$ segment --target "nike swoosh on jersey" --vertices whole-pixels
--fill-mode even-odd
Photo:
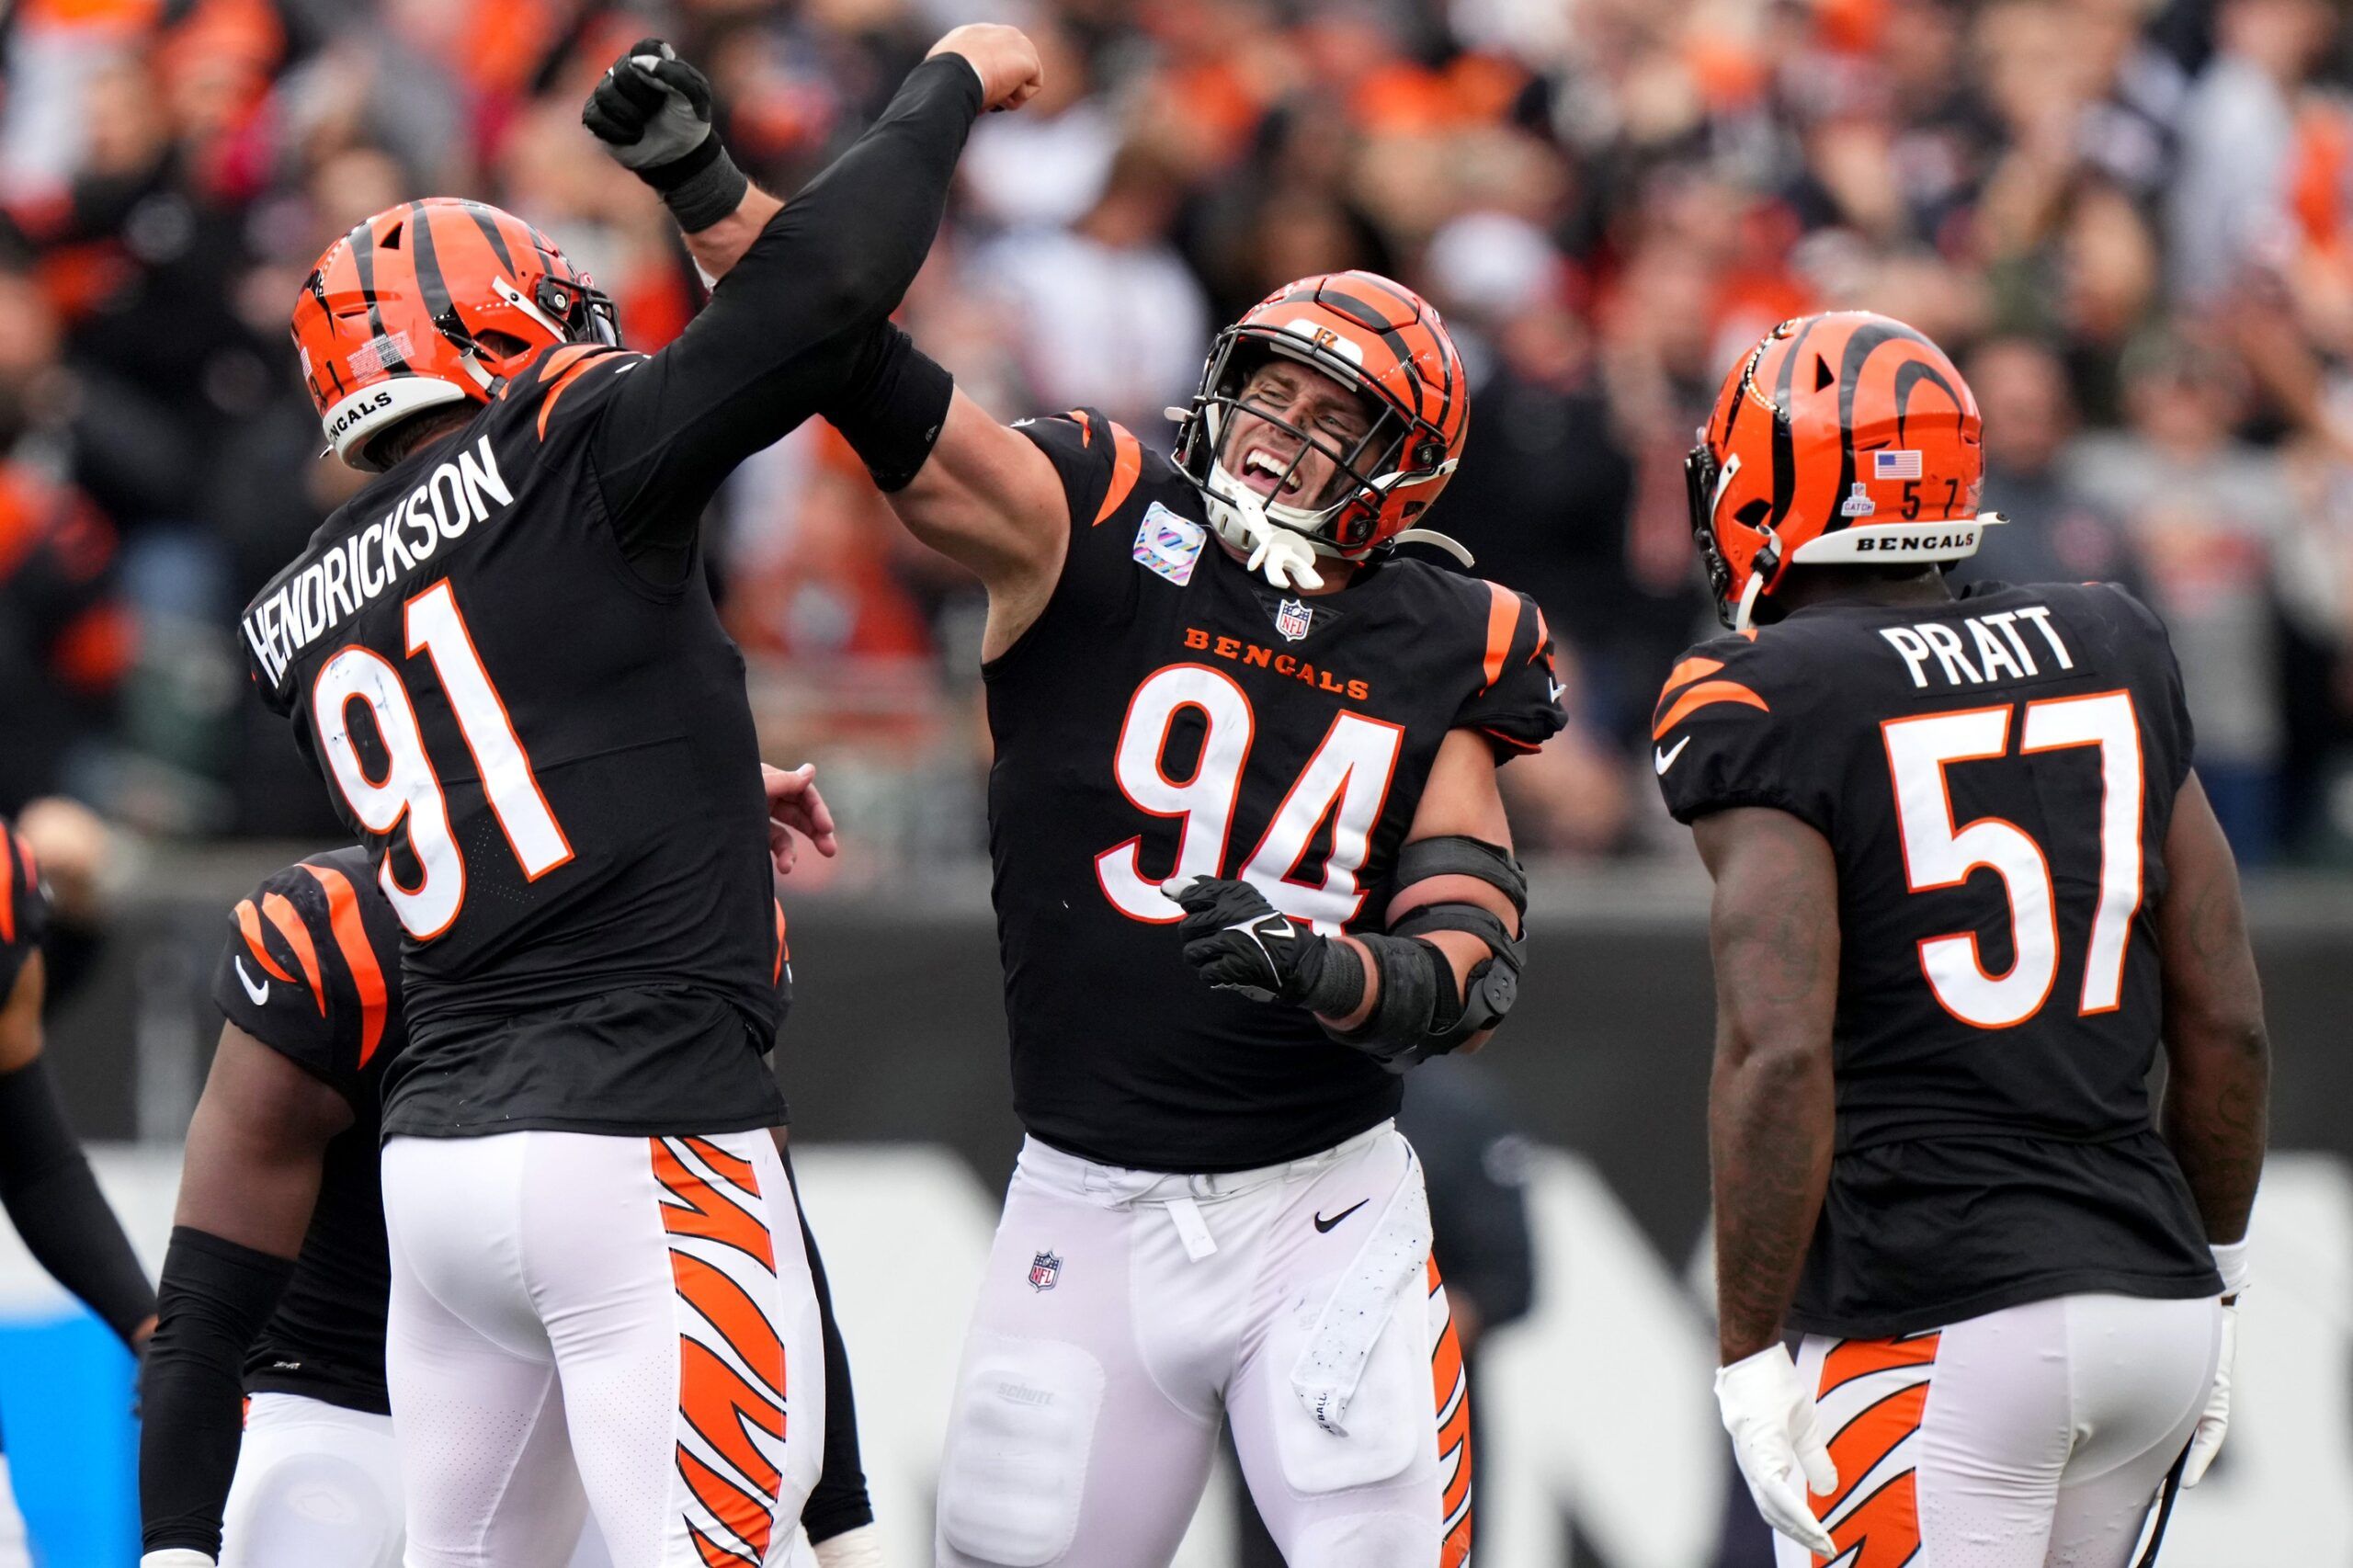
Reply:
[[[270,987],[269,983],[266,981],[256,983],[248,974],[243,963],[241,956],[233,955],[233,961],[241,983],[251,1000],[257,1006],[266,1005],[269,994]]]
[[[1313,1217],[1314,1227],[1320,1233],[1327,1233],[1359,1209],[1365,1206],[1369,1199],[1361,1199],[1327,1220],[1318,1211]]]
[[[1689,743],[1692,737],[1687,734],[1672,748],[1661,751],[1654,748],[1654,768],[1657,775],[1664,776],[1671,767]]]

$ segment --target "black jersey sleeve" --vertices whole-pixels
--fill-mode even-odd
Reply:
[[[342,869],[302,861],[272,874],[231,912],[230,929],[213,978],[212,995],[227,1020],[338,1091],[363,1115],[369,1107],[360,1078],[385,1039],[399,956],[380,935],[371,935],[357,906],[360,892]]]
[[[2142,704],[2143,722],[2157,730],[2147,748],[2163,759],[2169,794],[2179,791],[2194,763],[2195,735],[2187,703],[2184,677],[2163,620],[2121,585],[2104,582],[2086,585],[2087,592],[2116,603],[2110,608],[2120,609],[2120,618],[2143,644],[2143,657],[2137,663],[2143,680],[2159,699],[2153,704]]]
[[[1832,833],[1839,782],[1829,749],[1803,744],[1801,689],[1775,644],[1732,636],[1703,643],[1679,659],[1669,674],[1654,711],[1653,764],[1670,813],[1684,824],[1714,812],[1746,806],[1769,807],[1791,813],[1826,835]]]
[[[1063,415],[1023,420],[1015,426],[1050,458],[1061,480],[1067,506],[1071,540],[1047,614],[1062,615],[1075,606],[1087,606],[1103,615],[1117,615],[1134,593],[1141,562],[1181,584],[1188,580],[1202,553],[1216,547],[1205,526],[1155,504],[1145,506],[1142,521],[1132,520],[1147,469],[1165,476],[1166,460],[1145,451],[1134,433],[1097,409],[1076,409]]]
[[[28,959],[40,949],[48,924],[48,904],[31,849],[5,824],[0,824],[0,1003],[6,1003]]]
[[[611,523],[631,557],[689,549],[710,495],[740,462],[803,423],[850,374],[871,325],[893,310],[928,253],[964,138],[982,107],[978,76],[961,59],[940,57],[912,71],[884,114],[851,148],[783,208],[713,290],[709,302],[676,341],[631,368],[583,372],[614,378],[603,399],[580,398],[553,415],[594,421],[589,452]]]
[[[1480,684],[1458,714],[1457,726],[1475,729],[1487,738],[1499,761],[1535,751],[1567,723],[1558,700],[1560,689],[1552,662],[1552,644],[1546,618],[1530,598],[1497,585],[1485,583],[1488,595]]]

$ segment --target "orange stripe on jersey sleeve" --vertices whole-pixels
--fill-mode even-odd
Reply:
[[[272,892],[264,895],[261,911],[277,927],[291,947],[312,992],[320,1015],[324,1017],[326,1012],[325,991],[315,949],[308,931],[297,911],[282,894]]]
[[[1136,437],[1124,426],[1115,421],[1109,422],[1113,449],[1113,472],[1108,486],[1092,523],[1097,526],[1108,518],[1126,501],[1137,482],[1141,468],[1141,449]]]
[[[13,943],[17,940],[16,910],[17,858],[14,852],[15,838],[8,829],[0,826],[0,942]]]
[[[550,418],[559,399],[581,375],[597,362],[596,347],[578,348],[581,358],[560,374],[550,386],[537,420],[537,434],[544,441]],[[550,365],[551,370],[555,360],[575,350],[564,349],[551,357]]]
[[[1693,711],[1709,705],[1728,702],[1749,706],[1766,711],[1771,710],[1766,700],[1746,687],[1732,681],[1710,681],[1690,687],[1682,693],[1658,720],[1654,730],[1654,739],[1662,739],[1677,723]]]
[[[249,949],[267,972],[276,979],[290,984],[294,983],[293,979],[270,955],[267,949],[256,907],[251,899],[240,901],[235,907],[234,915],[241,932]]]
[[[788,926],[787,918],[779,901],[775,901],[777,951],[772,976],[772,985],[781,984],[784,966],[789,958]]]
[[[1662,688],[1662,695],[1705,676],[1713,674],[1724,667],[1722,661],[1701,656],[1692,656],[1680,661],[1670,672]]]
[[[1085,410],[1074,409],[1070,411],[1067,416],[1078,426],[1081,432],[1083,448],[1091,447],[1093,429],[1091,417]]]
[[[1490,581],[1485,585],[1491,592],[1486,643],[1483,658],[1482,691],[1491,688],[1501,676],[1517,628],[1520,613],[1520,601],[1516,593]]]
[[[317,881],[327,896],[332,929],[338,948],[353,977],[361,1006],[361,1042],[357,1065],[364,1069],[382,1041],[388,1005],[388,989],[384,974],[367,936],[356,892],[348,880],[338,869],[304,863],[302,869]]]

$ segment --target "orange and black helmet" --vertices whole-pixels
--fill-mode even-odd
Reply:
[[[1336,483],[1312,506],[1268,506],[1265,510],[1277,520],[1318,542],[1324,552],[1358,560],[1407,530],[1438,497],[1459,460],[1468,428],[1471,394],[1461,358],[1438,312],[1411,290],[1375,273],[1356,270],[1302,278],[1276,290],[1217,336],[1191,405],[1179,415],[1176,465],[1205,491],[1213,510],[1233,501],[1216,474],[1231,415],[1250,376],[1272,354],[1299,361],[1341,382],[1366,399],[1372,418],[1364,436],[1342,451],[1313,431],[1301,429],[1255,405],[1250,411],[1325,453],[1337,467]]]
[[[1950,562],[1975,553],[1986,526],[2002,519],[1979,511],[1983,468],[1980,415],[1973,395],[1952,361],[1922,334],[1896,320],[1865,312],[1836,312],[1785,322],[1768,334],[1730,372],[1685,464],[1695,540],[1709,572],[1719,615],[1726,625],[1745,630],[1795,564],[1897,565]]]
[[[485,403],[540,351],[564,342],[618,343],[613,305],[542,233],[502,210],[470,200],[437,197],[392,208],[359,223],[319,257],[294,305],[290,327],[305,380],[332,449],[354,467],[375,469],[369,447],[384,430],[428,407],[467,401]]]

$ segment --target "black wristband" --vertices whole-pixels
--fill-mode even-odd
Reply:
[[[684,233],[693,233],[712,226],[735,213],[751,184],[733,161],[715,130],[691,152],[679,158],[641,171],[641,177],[659,193]]]
[[[847,388],[834,404],[822,411],[864,463],[879,489],[891,494],[909,484],[927,460],[944,426],[955,385],[949,372],[916,348],[905,332],[884,320],[870,329]]]
[[[1365,967],[1354,946],[1335,938],[1321,938],[1302,964],[1296,1004],[1319,1016],[1336,1018],[1347,1017],[1363,1004],[1367,981]]]
[[[175,1227],[166,1256],[157,1331],[150,1344],[143,1371],[140,1479],[143,1551],[187,1549],[218,1556],[222,1510],[236,1465],[242,1411],[242,1370],[246,1352],[266,1324],[294,1269],[293,1263],[188,1227]]]

